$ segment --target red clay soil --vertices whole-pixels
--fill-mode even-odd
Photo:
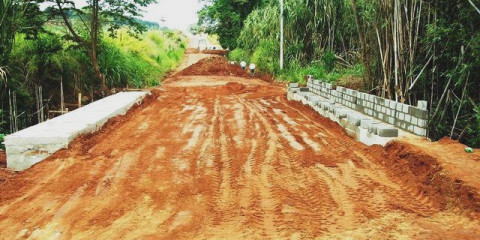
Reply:
[[[188,48],[185,53],[188,54],[210,54],[214,55],[225,56],[227,55],[229,51],[227,50],[203,50],[201,51],[195,48]]]
[[[249,76],[248,72],[244,71],[240,66],[236,65],[231,65],[225,58],[221,57],[210,57],[201,60],[189,67],[177,73],[174,77],[183,76],[208,75],[221,76],[231,76],[244,77],[248,78]]]
[[[112,119],[97,133],[75,139],[66,150],[62,150],[28,170],[11,176],[7,181],[0,182],[0,239],[271,239],[480,239],[480,225],[475,194],[471,199],[467,184],[457,188],[456,179],[450,179],[432,157],[425,156],[414,147],[394,142],[384,149],[378,146],[368,147],[348,137],[340,126],[300,104],[286,101],[284,88],[258,79],[223,76],[178,76],[165,84],[146,99],[143,104],[129,111],[126,115]],[[217,63],[212,61],[210,67],[216,69]],[[210,69],[198,71],[208,73]]]
[[[6,155],[5,151],[0,150],[0,168],[2,168],[6,167]]]
[[[415,185],[418,190],[429,195],[430,198],[434,198],[438,207],[444,210],[450,208],[456,208],[469,209],[475,214],[480,215],[480,196],[478,190],[471,186],[465,184],[461,179],[455,178],[443,171],[441,162],[434,157],[425,153],[422,149],[406,143],[400,142],[392,142],[387,145],[384,152],[385,157],[382,164],[389,166],[393,174],[397,176],[404,182]],[[439,144],[443,144],[441,141]]]
[[[229,52],[228,50],[203,50],[202,53],[205,54],[210,54],[222,56],[226,56]]]
[[[184,53],[187,54],[199,54],[201,53],[198,49],[194,48],[187,48],[186,52]]]

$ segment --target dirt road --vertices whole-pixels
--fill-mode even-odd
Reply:
[[[398,177],[383,163],[386,155],[381,147],[366,147],[345,135],[340,127],[310,110],[287,101],[283,87],[255,79],[220,76],[176,76],[161,87],[141,106],[109,123],[100,133],[75,140],[69,150],[63,150],[27,171],[4,178],[0,185],[0,239],[314,239],[332,239],[348,237],[357,239],[480,239],[480,225],[473,209],[451,207],[446,200],[432,192],[422,190],[414,180],[410,181]]]

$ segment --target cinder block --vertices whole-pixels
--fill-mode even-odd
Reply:
[[[345,118],[348,116],[349,112],[349,111],[343,108],[337,108],[333,111],[335,115],[335,116],[340,119]]]
[[[398,116],[397,117],[399,120],[404,121],[405,121],[405,114],[402,112],[397,113]]]
[[[337,85],[336,90],[340,92],[345,92],[345,88],[340,86],[338,86]]]
[[[406,124],[406,128],[404,128],[408,131],[413,132],[414,130],[414,125],[407,123]]]
[[[427,120],[422,119],[418,119],[418,126],[422,128],[426,128],[427,126]]]
[[[376,97],[376,99],[375,103],[379,105],[384,105],[385,103],[385,99],[384,99],[380,97]]]
[[[395,127],[396,126],[402,129],[406,129],[406,122],[398,119],[396,119],[395,123]]]
[[[388,123],[394,125],[396,120],[394,117],[389,116],[387,120]]]
[[[396,111],[399,112],[401,112],[403,109],[403,104],[401,103],[397,103],[396,107]]]
[[[409,114],[405,114],[405,119],[403,119],[407,122],[411,122],[411,120],[412,116]]]
[[[304,88],[299,88],[300,92],[309,92],[309,88],[308,88],[302,87]]]
[[[410,123],[414,125],[418,125],[418,118],[414,116],[412,116]]]
[[[422,110],[428,110],[428,102],[423,100],[419,100],[417,103],[417,108],[418,108]]]
[[[390,106],[390,104],[391,100],[387,99],[385,99],[385,105],[388,109]]]
[[[390,100],[390,108],[392,109],[396,109],[397,102],[393,101],[394,100]]]
[[[423,110],[418,108],[414,108],[414,114],[411,114],[419,118],[424,119],[428,119],[428,112],[427,110]]]
[[[369,96],[369,101],[373,103],[374,101],[375,103],[375,96],[370,94],[369,94],[368,98]]]
[[[290,83],[289,86],[291,88],[298,88],[299,86],[299,84],[297,83]]]
[[[378,124],[377,127],[377,135],[381,137],[398,137],[398,129],[392,126],[390,126],[386,124]]]
[[[378,121],[371,119],[362,119],[360,122],[360,127],[365,128],[363,129],[368,129],[369,124],[376,123],[378,124]]]
[[[377,122],[371,122],[367,124],[368,128],[368,131],[371,133],[376,135],[377,133],[377,126],[381,123]]]
[[[347,114],[347,118],[349,123],[355,126],[360,126],[361,121],[367,119],[366,117],[362,116],[362,115],[355,112],[349,112],[351,113]]]
[[[386,114],[386,110],[387,108],[383,106],[381,106],[381,112],[385,114]]]
[[[426,135],[426,130],[427,129],[416,126],[414,126],[414,130],[413,132],[417,135],[425,137]]]

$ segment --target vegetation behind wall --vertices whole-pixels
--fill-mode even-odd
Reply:
[[[253,9],[243,22],[240,34],[222,42],[236,41],[235,48],[230,54],[230,58],[234,60],[247,59],[256,63],[259,69],[275,75],[277,79],[288,81],[303,82],[306,74],[312,74],[316,77],[339,83],[401,102],[415,105],[418,100],[429,100],[430,116],[429,136],[435,140],[447,136],[480,148],[480,80],[480,14],[478,10],[480,0],[463,1],[459,0],[393,0],[389,1],[379,0],[284,0],[285,38],[285,68],[282,72],[278,67],[279,55],[279,22],[280,14],[279,1],[266,0]],[[218,33],[222,32],[223,25],[216,25],[210,29],[218,29]],[[214,0],[213,5],[224,2],[220,0]],[[252,4],[256,1],[244,1]]]

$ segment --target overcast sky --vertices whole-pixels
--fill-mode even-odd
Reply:
[[[159,23],[161,26],[165,26],[172,29],[188,30],[189,26],[197,22],[198,17],[197,13],[203,5],[199,0],[157,0],[158,3],[150,5],[150,6],[144,9],[145,10],[143,19],[146,20]],[[86,5],[85,0],[74,0],[78,8]],[[165,21],[161,21],[163,18]]]
[[[187,30],[190,25],[196,23],[198,18],[197,12],[201,9],[203,3],[201,3],[197,0],[158,0],[158,3],[151,5],[145,9],[144,18],[146,20],[157,22],[161,25],[174,29]],[[165,21],[164,23],[159,20],[163,18]]]

